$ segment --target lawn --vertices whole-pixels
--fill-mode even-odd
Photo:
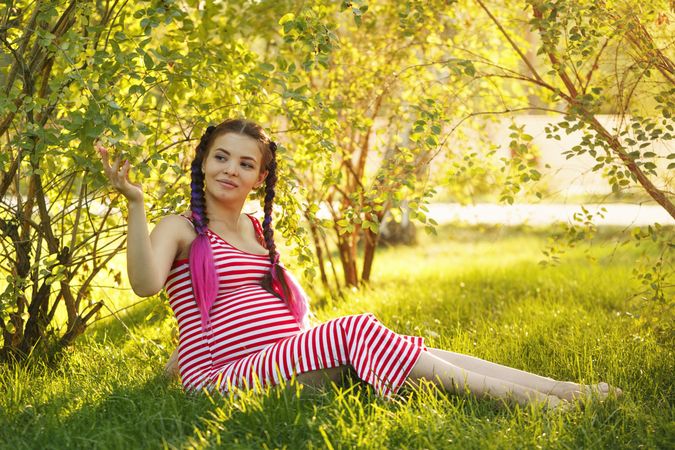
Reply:
[[[175,346],[175,321],[167,304],[156,297],[99,322],[76,344],[56,370],[35,364],[30,367],[0,368],[0,447],[16,449],[113,448],[463,448],[675,448],[673,336],[657,326],[665,320],[647,301],[631,295],[641,289],[632,272],[636,258],[650,247],[614,246],[610,229],[588,251],[589,259],[582,248],[571,249],[556,268],[538,265],[547,232],[494,229],[481,233],[474,229],[445,226],[434,240],[423,234],[419,246],[383,249],[377,252],[371,286],[348,294],[346,301],[318,301],[314,309],[320,321],[343,315],[372,311],[382,323],[398,333],[425,336],[426,346],[453,350],[555,378],[588,382],[606,381],[625,390],[623,399],[581,404],[568,412],[549,412],[445,393],[428,384],[416,390],[406,389],[391,403],[377,397],[371,387],[355,379],[318,391],[296,385],[268,388],[262,395],[249,392],[225,397],[185,396],[177,380],[167,381],[161,374],[166,359]],[[129,294],[129,304],[140,300]]]

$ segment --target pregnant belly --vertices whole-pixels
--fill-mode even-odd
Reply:
[[[240,289],[230,294],[221,302],[217,302],[212,313],[212,319],[213,330],[210,340],[210,346],[215,365],[221,365],[241,358],[258,351],[280,340],[298,334],[301,330],[284,301],[272,295],[259,286],[254,286],[250,288]]]

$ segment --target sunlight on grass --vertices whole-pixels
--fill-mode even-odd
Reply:
[[[422,237],[419,246],[378,250],[371,287],[349,294],[343,303],[327,299],[315,313],[321,321],[347,314],[373,312],[382,323],[398,333],[425,336],[425,345],[465,353],[559,379],[592,382],[602,380],[624,388],[625,399],[586,404],[566,413],[546,413],[540,410],[446,393],[425,382],[419,389],[404,388],[391,403],[378,398],[371,387],[351,377],[318,391],[291,381],[281,386],[265,387],[262,393],[240,390],[222,397],[183,394],[179,382],[162,377],[163,365],[176,344],[175,320],[165,301],[156,297],[96,323],[54,370],[43,365],[0,367],[0,441],[5,448],[303,448],[535,448],[665,448],[673,430],[673,338],[654,333],[636,312],[632,293],[639,288],[630,271],[639,250],[598,244],[590,250],[597,261],[588,261],[582,249],[573,249],[556,268],[538,266],[544,239],[520,233],[472,236],[465,230],[455,237],[448,230],[434,241]],[[139,300],[127,291],[116,292],[117,308]]]

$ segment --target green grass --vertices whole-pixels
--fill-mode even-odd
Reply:
[[[506,448],[673,448],[675,444],[673,397],[673,337],[648,325],[641,302],[630,295],[641,288],[631,273],[634,261],[645,248],[614,247],[611,240],[597,242],[589,252],[598,259],[591,263],[579,248],[568,253],[558,268],[539,267],[545,233],[490,231],[485,234],[445,227],[434,241],[424,235],[419,246],[387,249],[377,252],[372,287],[350,294],[343,304],[324,300],[316,311],[319,320],[369,311],[395,332],[425,336],[426,345],[465,353],[559,379],[592,382],[604,380],[625,390],[624,399],[588,404],[565,413],[553,413],[445,393],[428,384],[417,390],[403,389],[403,398],[388,402],[377,397],[371,387],[354,379],[318,392],[291,383],[291,390],[273,386],[260,395],[249,391],[227,397],[185,396],[178,381],[167,381],[160,375],[167,357],[176,344],[171,332],[176,323],[167,305],[156,298],[96,324],[54,370],[37,364],[27,367],[0,368],[0,448],[8,448],[282,448]],[[139,300],[129,294],[129,304]]]

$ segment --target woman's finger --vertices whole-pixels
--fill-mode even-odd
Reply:
[[[103,166],[106,171],[106,174],[111,169],[108,158],[109,157],[107,149],[99,145],[98,146],[98,150],[101,157]]]
[[[120,159],[121,159],[119,155],[118,155],[112,167],[113,173],[113,174],[117,175],[119,171]]]
[[[131,165],[129,161],[127,160],[123,166],[122,172],[120,174],[123,180],[125,180],[127,184],[141,188],[140,187],[140,185],[136,183],[132,183],[130,179],[130,173]]]
[[[130,164],[128,160],[125,160],[120,169],[120,177],[124,179],[128,180],[128,177],[130,168]]]

